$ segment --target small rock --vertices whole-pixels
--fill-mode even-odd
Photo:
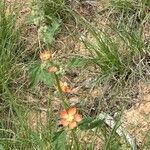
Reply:
[[[94,99],[98,97],[99,97],[100,93],[101,93],[100,89],[94,89],[91,93],[92,98],[94,98]]]
[[[78,102],[79,104],[79,97],[76,96],[71,98],[70,97],[69,101],[72,106],[77,104]]]

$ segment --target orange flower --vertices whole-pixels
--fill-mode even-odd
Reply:
[[[78,124],[74,121],[70,123],[69,124],[69,129],[72,129],[76,127],[77,125]]]
[[[79,114],[75,114],[74,119],[76,122],[80,122],[81,120],[81,116]]]
[[[77,122],[80,122],[81,120],[81,116],[77,113],[76,108],[69,108],[68,110],[64,111],[63,110],[60,114],[61,121],[60,119],[60,124],[61,124],[66,127],[67,126],[70,128],[68,129],[72,129],[76,127],[77,126]]]
[[[40,52],[40,56],[39,56],[42,61],[45,61],[52,58],[52,54],[49,52],[51,51],[45,50],[41,53]]]
[[[63,119],[60,120],[60,124],[62,124],[64,126],[68,126],[69,124],[69,122]]]
[[[63,92],[66,93],[70,93],[71,92],[71,88],[68,86],[67,82],[64,82],[60,81],[60,86]]]
[[[51,73],[57,72],[58,68],[57,70],[57,67],[53,66],[48,68],[48,72]]]

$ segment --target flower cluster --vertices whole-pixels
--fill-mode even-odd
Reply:
[[[81,116],[77,113],[76,108],[69,108],[68,110],[64,111],[63,110],[60,114],[61,121],[60,119],[60,124],[66,127],[67,126],[70,128],[68,129],[72,129],[76,127],[77,126],[77,122],[80,122],[81,120]]]

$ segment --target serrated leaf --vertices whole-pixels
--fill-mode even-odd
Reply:
[[[49,86],[52,86],[54,82],[54,78],[53,74],[49,73],[49,72],[43,69],[41,72],[40,76],[40,80],[45,84]]]
[[[59,28],[60,24],[58,20],[58,19],[53,18],[49,18],[51,22],[51,24],[46,26],[42,26],[39,28],[39,32],[42,39],[45,43],[50,44],[54,41],[54,37]],[[48,18],[47,15],[46,17]]]
[[[29,86],[32,87],[36,85],[40,82],[42,82],[47,85],[50,86],[52,86],[54,82],[54,75],[50,73],[41,66],[43,64],[39,63],[34,63],[36,64],[33,64],[30,66],[28,72],[29,70]]]

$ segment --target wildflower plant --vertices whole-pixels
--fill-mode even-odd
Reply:
[[[39,53],[39,58],[35,63],[30,65],[29,70],[29,76],[30,86],[32,87],[38,84],[39,83],[43,83],[49,87],[54,87],[57,92],[59,95],[59,101],[63,111],[60,111],[59,119],[57,121],[57,125],[62,125],[62,128],[55,132],[53,138],[52,142],[54,143],[58,143],[53,147],[57,148],[56,147],[62,144],[58,142],[61,140],[67,139],[67,135],[68,135],[73,138],[75,149],[78,149],[77,150],[81,149],[78,138],[78,136],[80,135],[76,134],[83,130],[90,130],[97,127],[97,126],[101,126],[104,122],[104,120],[92,118],[87,118],[89,117],[82,119],[80,112],[79,114],[75,105],[74,107],[70,106],[70,105],[67,100],[67,94],[72,93],[73,89],[67,82],[62,80],[63,74],[65,69],[59,69],[65,67],[57,59],[57,57],[52,52],[49,48],[47,48],[42,50]],[[76,59],[78,58],[74,58],[70,60],[67,67],[70,69],[83,66],[86,64],[87,60],[82,58]]]
[[[52,53],[47,49],[46,49],[39,53],[39,60],[35,63],[37,64],[30,65],[29,72],[29,79],[31,84],[32,82],[32,86],[37,84],[40,82],[42,82],[48,86],[54,86],[56,90],[57,90],[59,94],[60,104],[64,110],[60,112],[60,121],[57,122],[58,124],[63,125],[64,129],[63,130],[65,133],[65,127],[68,127],[69,130],[76,129],[78,125],[78,121],[79,123],[81,120],[81,114],[80,116],[77,112],[77,110],[74,106],[73,108],[68,105],[66,98],[66,94],[71,92],[72,90],[72,89],[67,82],[60,80],[61,76],[62,76],[60,71],[59,73],[59,66],[58,66]],[[72,135],[76,142],[76,143],[77,148],[78,143],[76,140],[76,135],[74,131],[71,131]],[[59,138],[56,139],[59,140]],[[57,131],[56,134],[58,133]],[[55,139],[54,141],[56,141]]]
[[[70,105],[67,100],[67,94],[71,93],[74,89],[65,81],[61,80],[61,77],[63,77],[63,73],[58,69],[62,67],[57,65],[58,64],[56,60],[55,61],[56,55],[54,58],[54,54],[53,54],[47,49],[43,50],[39,53],[39,59],[36,63],[36,65],[34,64],[30,66],[29,71],[29,75],[30,83],[33,83],[35,80],[34,84],[32,85],[35,85],[41,82],[48,86],[53,86],[57,91],[59,95],[60,104],[62,108],[62,111],[60,111],[59,118],[57,122],[57,124],[62,126],[61,130],[56,131],[54,134],[54,138],[53,143],[57,143],[62,137],[66,139],[66,135],[68,134],[73,138],[76,149],[80,149],[77,133],[78,131],[83,130],[90,130],[98,126],[104,122],[100,120],[89,118],[91,119],[87,118],[82,119],[80,112],[79,114],[76,107],[74,106],[75,107],[70,106]],[[73,63],[68,66],[74,66],[74,60]]]
[[[72,129],[76,127],[77,126],[77,122],[80,122],[81,121],[81,117],[77,112],[76,108],[68,108],[70,109],[61,112],[60,115],[61,118],[60,123],[61,124],[64,126],[68,126],[70,130],[71,129]]]

